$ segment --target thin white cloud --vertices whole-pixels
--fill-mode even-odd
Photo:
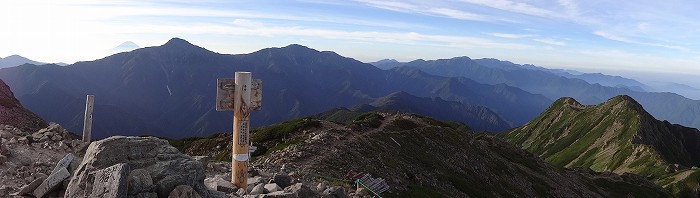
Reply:
[[[565,42],[547,38],[536,38],[531,40],[547,44],[561,46],[565,46],[566,44]]]
[[[578,16],[580,15],[580,11],[579,6],[574,0],[558,0],[557,2],[563,7],[566,14],[566,15],[573,16]]]
[[[536,36],[537,35],[527,34],[518,34],[500,33],[489,33],[489,35],[496,37],[504,38],[513,39],[527,38]]]
[[[473,13],[449,8],[441,7],[435,7],[415,4],[411,4],[403,2],[394,1],[378,0],[358,0],[356,1],[371,7],[406,13],[414,13],[432,16],[444,17],[462,20],[479,21],[488,21],[493,20],[483,15]]]
[[[471,13],[447,8],[432,8],[428,10],[429,12],[434,14],[441,15],[456,19],[467,20],[482,21],[486,21],[487,19],[481,15]]]
[[[604,31],[594,31],[593,34],[601,37],[606,39],[621,42],[631,44],[643,45],[648,46],[659,47],[677,50],[685,51],[689,50],[688,49],[682,46],[666,44],[662,43],[648,42],[646,42],[635,40],[622,36],[612,33]]]
[[[357,0],[357,1],[369,6],[383,9],[395,11],[400,12],[416,12],[421,11],[419,7],[415,5],[402,2],[395,1],[373,0]]]
[[[402,28],[427,28],[426,26],[413,23],[398,21],[370,20],[359,18],[322,15],[313,12],[301,14],[283,14],[240,9],[234,10],[212,7],[187,7],[155,2],[109,1],[96,1],[89,3],[71,3],[57,2],[47,5],[53,9],[58,10],[70,10],[70,16],[74,16],[74,18],[88,19],[94,21],[105,19],[113,19],[123,17],[139,17],[143,16],[174,17],[212,17],[235,18],[258,19],[266,19],[292,21],[317,22],[341,24],[377,27]]]
[[[543,17],[553,15],[552,11],[533,6],[529,4],[525,3],[515,2],[507,0],[462,0],[460,1],[479,5],[493,8],[507,11],[530,15]]]

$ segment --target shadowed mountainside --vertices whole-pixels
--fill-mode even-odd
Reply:
[[[263,79],[263,107],[261,111],[252,113],[252,126],[263,126],[291,118],[316,114],[335,107],[350,107],[371,102],[394,92],[402,91],[420,97],[439,97],[447,101],[454,101],[471,106],[483,106],[500,115],[504,120],[517,124],[525,123],[547,107],[551,100],[539,95],[535,95],[507,85],[486,85],[464,78],[454,78],[434,76],[412,68],[401,68],[385,70],[327,51],[322,52],[299,45],[265,49],[250,54],[234,55],[219,54],[191,44],[175,37],[162,46],[143,48],[106,57],[95,61],[79,62],[65,67],[54,65],[35,66],[27,65],[0,70],[0,77],[10,85],[18,98],[28,108],[46,119],[56,121],[70,130],[79,130],[82,124],[85,95],[95,94],[94,137],[100,138],[112,135],[153,135],[170,137],[202,136],[231,129],[231,112],[218,112],[214,110],[216,78],[231,78],[234,71],[251,71],[254,78]]]

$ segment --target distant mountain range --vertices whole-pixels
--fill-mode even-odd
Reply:
[[[628,94],[636,98],[655,116],[673,122],[695,127],[700,125],[700,101],[694,101],[672,93],[651,93],[634,91],[627,87],[609,87],[536,69],[523,69],[533,65],[520,65],[493,59],[473,60],[467,57],[428,61],[420,60],[404,63],[386,59],[383,64],[402,64],[400,66],[385,70],[327,51],[321,52],[299,45],[291,45],[281,48],[270,48],[247,54],[233,55],[219,54],[191,44],[184,40],[175,38],[160,46],[143,48],[117,54],[93,61],[80,62],[64,67],[53,65],[26,65],[0,70],[0,78],[6,81],[26,107],[50,121],[55,121],[76,132],[81,129],[85,95],[92,94],[96,96],[94,125],[97,138],[112,135],[137,135],[148,134],[169,137],[199,136],[230,130],[231,113],[213,111],[215,78],[231,78],[234,71],[250,71],[264,82],[263,109],[253,113],[252,126],[259,127],[292,118],[316,114],[332,108],[347,107],[373,103],[395,92],[403,92],[426,100],[415,100],[409,97],[401,97],[407,105],[401,105],[403,111],[419,111],[427,115],[429,109],[415,106],[434,106],[442,112],[469,111],[455,116],[432,116],[472,124],[474,129],[491,131],[526,123],[543,111],[554,100],[562,96],[582,97],[585,104],[593,104],[618,94]],[[442,101],[434,100],[438,96]]]
[[[374,62],[370,62],[369,64],[371,64],[378,68],[382,69],[383,70],[388,70],[399,66],[404,63],[402,63],[394,59],[385,59]]]
[[[17,66],[25,64],[44,65],[45,63],[34,61],[24,57],[17,55],[12,55],[4,58],[0,58],[0,68],[4,68]]]
[[[415,113],[432,117],[437,119],[455,121],[465,124],[475,131],[493,131],[498,132],[515,127],[513,124],[501,118],[498,114],[487,108],[482,106],[473,106],[465,105],[461,103],[452,101],[447,101],[440,98],[427,98],[417,97],[404,92],[396,92],[376,100],[371,103],[357,106],[350,108],[355,111],[366,112],[385,110]]]
[[[534,94],[541,94],[552,100],[562,97],[574,97],[584,104],[596,104],[602,102],[606,99],[618,95],[629,95],[636,99],[653,115],[658,118],[667,120],[671,122],[693,127],[700,127],[700,101],[686,98],[677,94],[666,92],[654,92],[634,91],[644,89],[635,85],[635,81],[630,81],[610,76],[598,78],[598,82],[617,78],[625,86],[612,87],[599,84],[593,84],[577,78],[569,78],[546,71],[539,70],[525,69],[518,65],[505,61],[499,61],[491,59],[483,59],[473,60],[467,57],[458,57],[450,59],[444,59],[428,61],[422,60],[413,61],[403,64],[397,68],[410,67],[435,75],[453,77],[465,77],[480,83],[495,85],[503,84],[521,89]],[[587,79],[600,75],[588,75]]]
[[[219,54],[191,44],[184,40],[175,38],[160,46],[143,48],[93,61],[80,62],[66,67],[26,65],[0,70],[0,77],[11,86],[20,100],[30,109],[49,121],[57,121],[70,130],[76,131],[81,129],[85,95],[95,94],[94,137],[98,138],[113,135],[156,135],[164,137],[200,136],[231,130],[231,112],[214,112],[215,83],[217,78],[231,78],[234,71],[252,71],[254,78],[263,79],[263,109],[252,114],[252,126],[259,127],[292,118],[319,113],[335,107],[351,107],[372,102],[391,93],[402,91],[418,97],[439,97],[446,101],[453,101],[472,107],[483,106],[500,115],[505,123],[521,124],[536,116],[550,104],[552,100],[504,84],[496,85],[481,84],[463,77],[443,77],[431,75],[416,69],[405,67],[385,70],[330,52],[321,52],[299,45],[265,49],[250,54],[234,55]]]
[[[616,96],[599,105],[591,106],[582,105],[572,98],[562,98],[553,103],[549,108],[538,117],[524,125],[501,135],[507,141],[520,146],[524,149],[543,158],[547,162],[556,166],[573,168],[578,167],[588,168],[598,172],[609,171],[620,174],[625,173],[633,173],[654,178],[658,184],[666,188],[681,197],[698,194],[698,176],[700,169],[690,168],[700,166],[700,130],[657,120],[646,111],[642,106],[629,96]],[[684,174],[676,174],[677,170]]]
[[[516,71],[524,69],[529,70],[542,71],[554,74],[562,77],[580,79],[592,84],[599,84],[604,86],[613,87],[629,88],[638,91],[643,91],[653,89],[647,85],[633,79],[626,78],[619,76],[613,76],[600,73],[585,73],[573,70],[555,69],[551,69],[528,64],[517,64],[507,61],[490,58],[483,58],[472,60],[482,66],[499,70],[512,71]],[[397,61],[393,59],[385,59],[375,62],[369,62],[379,68],[386,70],[405,65],[407,63]],[[469,57],[461,57],[465,59]],[[418,62],[423,61],[419,59]]]

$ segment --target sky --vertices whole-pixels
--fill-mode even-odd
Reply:
[[[629,72],[700,75],[700,11],[700,2],[693,0],[647,0],[625,1],[595,0],[408,0],[401,1],[383,0],[267,0],[221,1],[213,0],[191,1],[187,0],[91,1],[46,1],[0,1],[0,57],[18,54],[37,61],[70,63],[98,59],[108,55],[110,49],[126,41],[132,41],[143,47],[161,45],[171,38],[178,37],[215,52],[230,54],[250,53],[265,48],[299,44],[323,51],[332,51],[365,62],[389,58],[401,61],[442,59],[460,56],[475,58],[496,58],[522,64],[532,64],[552,68],[576,69],[587,72],[603,71],[615,74]]]

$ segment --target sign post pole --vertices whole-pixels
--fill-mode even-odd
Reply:
[[[262,82],[258,79],[251,79],[251,72],[236,72],[233,79],[217,79],[217,96],[216,111],[234,111],[232,139],[232,175],[231,182],[239,188],[247,188],[247,178],[249,154],[249,145],[250,139],[249,135],[250,129],[250,111],[257,110],[261,107],[261,98]]]
[[[86,102],[85,112],[84,117],[84,124],[82,140],[84,142],[90,142],[91,140],[91,136],[92,118],[94,99],[94,95],[87,95]]]
[[[250,121],[249,117],[250,113],[251,85],[251,72],[235,72],[235,89],[233,97],[234,101],[233,136],[232,161],[232,183],[239,188],[247,188],[247,162],[249,158],[248,153],[249,131]]]

